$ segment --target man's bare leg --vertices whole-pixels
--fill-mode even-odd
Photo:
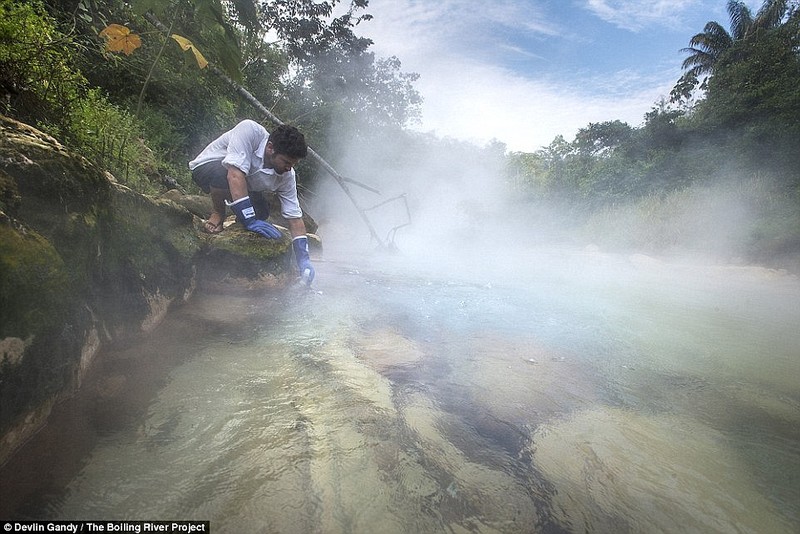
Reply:
[[[222,231],[226,213],[226,206],[225,201],[230,199],[230,193],[228,190],[212,187],[210,189],[210,195],[212,203],[212,212],[204,226],[204,230],[209,233],[218,233]]]

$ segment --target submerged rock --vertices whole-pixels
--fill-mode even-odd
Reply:
[[[597,407],[576,412],[562,420],[555,420],[539,427],[533,437],[532,451],[534,463],[553,484],[556,490],[553,511],[559,521],[575,532],[626,532],[762,532],[787,533],[796,531],[774,503],[764,496],[756,478],[730,468],[741,463],[741,452],[728,436],[693,419],[669,414],[646,415],[623,409],[610,407]]]

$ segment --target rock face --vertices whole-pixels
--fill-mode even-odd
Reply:
[[[269,240],[245,229],[240,224],[231,224],[222,233],[213,235],[201,234],[203,245],[199,254],[197,265],[200,285],[207,291],[221,291],[229,293],[257,290],[267,290],[286,286],[292,277],[293,262],[291,252],[291,239],[285,230],[281,239]]]
[[[290,281],[294,264],[287,222],[280,214],[280,205],[276,195],[270,195],[270,222],[280,229],[284,235],[280,240],[266,240],[262,237],[246,230],[230,216],[224,223],[225,230],[218,234],[210,235],[202,231],[202,223],[209,215],[212,209],[210,196],[185,194],[173,189],[160,196],[182,206],[194,216],[195,226],[201,242],[201,249],[197,264],[200,284],[207,290],[233,292],[271,289],[284,286]],[[314,233],[319,226],[303,207],[304,217],[311,252],[319,254],[322,247],[320,238]]]
[[[232,284],[247,288],[285,285],[292,276],[289,237],[270,242],[235,225],[216,237],[199,232],[201,221],[186,208],[166,198],[149,198],[125,187],[85,159],[66,150],[56,140],[28,126],[0,115],[0,464],[45,421],[55,401],[79,387],[82,378],[102,346],[132,338],[156,326],[172,306],[189,298],[199,283],[221,288]]]

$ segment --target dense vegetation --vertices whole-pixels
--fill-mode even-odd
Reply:
[[[592,240],[656,251],[678,248],[702,249],[748,260],[788,260],[783,264],[795,268],[800,247],[800,5],[784,0],[765,0],[755,16],[742,1],[728,0],[731,34],[716,22],[709,22],[703,31],[690,39],[683,73],[668,100],[657,101],[639,128],[617,121],[590,124],[579,131],[571,143],[560,136],[535,154],[510,154],[510,176],[519,189],[537,200],[563,201],[570,209],[582,209],[584,227]]]
[[[166,174],[189,186],[186,162],[213,137],[244,117],[256,115],[227,84],[198,66],[191,51],[186,52],[142,16],[152,14],[174,33],[191,41],[196,49],[286,121],[301,126],[316,148],[324,153],[330,128],[341,121],[361,121],[351,127],[398,128],[414,118],[421,100],[411,85],[417,76],[401,72],[397,58],[381,59],[368,51],[371,41],[355,36],[354,26],[370,17],[361,12],[368,2],[355,0],[341,16],[331,16],[340,1],[274,0],[257,4],[252,1],[189,0],[157,1],[35,0],[31,2],[0,0],[0,112],[40,127],[111,170],[122,181],[145,192],[155,191]],[[121,54],[108,51],[101,33],[110,24],[124,25],[142,45]]]
[[[0,0],[0,112],[40,127],[113,172],[118,179],[143,192],[156,193],[168,176],[192,190],[185,163],[212,137],[240,118],[257,115],[225,82],[197,65],[198,51],[286,121],[301,127],[320,154],[336,152],[338,130],[375,139],[375,130],[403,140],[395,146],[413,146],[421,141],[405,129],[418,118],[420,97],[413,87],[417,75],[403,72],[398,58],[378,58],[369,50],[372,42],[357,35],[357,25],[369,23],[368,0],[231,0],[106,0]],[[536,153],[502,153],[507,168],[502,180],[512,188],[520,209],[534,223],[542,220],[544,205],[574,215],[573,222],[587,240],[658,252],[684,246],[708,247],[712,239],[689,244],[689,225],[704,226],[720,241],[736,227],[738,248],[724,252],[753,261],[796,255],[800,248],[800,6],[796,0],[766,0],[755,15],[741,1],[729,0],[730,32],[714,21],[688,40],[686,63],[669,99],[657,102],[638,127],[615,121],[587,124],[570,142],[560,136]],[[142,45],[123,54],[108,51],[101,33],[111,23],[126,26]],[[732,204],[747,213],[747,224],[740,227],[732,217],[711,220],[711,211],[728,211]],[[185,51],[144,17],[146,12],[193,46]],[[313,172],[301,168],[302,186],[313,189]],[[497,146],[474,147],[475,152],[497,155]],[[447,148],[449,142],[425,137],[424,142]]]

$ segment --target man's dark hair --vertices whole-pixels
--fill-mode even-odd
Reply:
[[[272,144],[273,148],[275,154],[282,154],[294,158],[304,158],[307,154],[307,145],[304,136],[296,127],[288,125],[280,125],[270,133],[269,140]]]

